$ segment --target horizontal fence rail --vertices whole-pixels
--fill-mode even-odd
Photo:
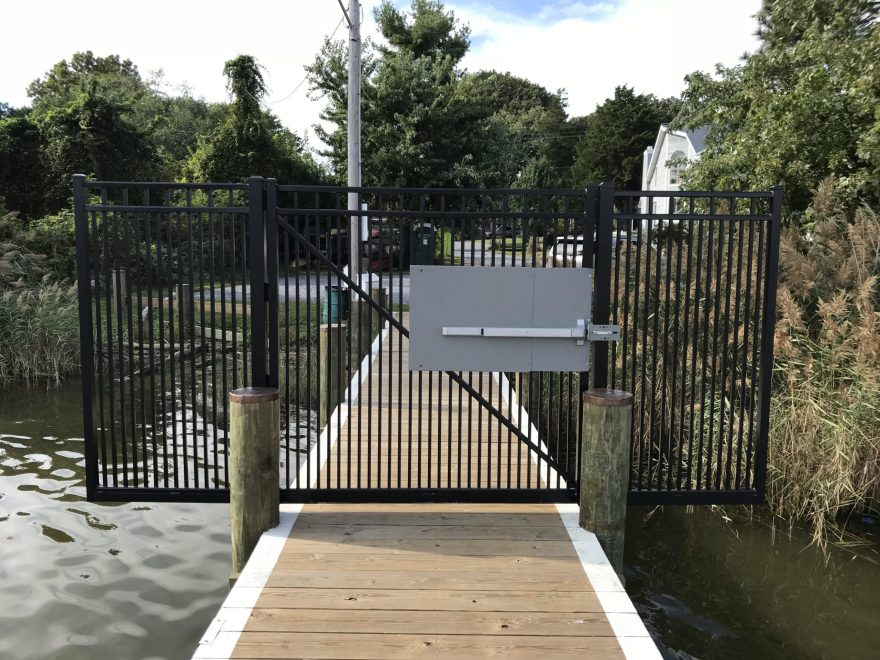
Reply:
[[[90,499],[208,501],[228,500],[228,391],[245,385],[277,386],[281,396],[281,496],[283,501],[576,501],[579,479],[582,393],[588,386],[621,388],[634,393],[630,502],[760,502],[764,491],[779,230],[780,193],[621,192],[606,184],[579,190],[506,190],[359,188],[281,185],[254,176],[243,184],[202,184],[97,182],[74,178],[88,491]],[[594,268],[593,322],[620,324],[620,342],[594,344],[591,375],[580,371],[544,373],[410,372],[408,366],[409,269],[420,264],[509,268]],[[348,210],[349,192],[358,195],[358,210]],[[359,251],[354,271],[349,267],[352,245]]]

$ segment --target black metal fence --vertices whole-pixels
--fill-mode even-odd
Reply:
[[[615,192],[602,188],[603,230],[611,234],[609,259],[597,250],[597,279],[610,275],[609,295],[611,322],[621,324],[621,342],[610,347],[608,383],[634,393],[634,408],[630,502],[680,502],[695,503],[760,502],[764,499],[780,223],[781,189],[752,193],[660,192]]]
[[[270,384],[281,389],[282,498],[287,501],[342,500],[576,500],[580,438],[580,393],[589,385],[586,372],[503,374],[409,372],[406,363],[410,265],[595,268],[593,322],[621,324],[621,343],[594,347],[592,385],[618,387],[635,392],[631,502],[759,501],[763,497],[778,243],[779,193],[629,193],[592,185],[585,190],[458,190],[281,186],[254,177],[246,184],[95,183],[76,176],[74,183],[82,340],[88,493],[93,500],[212,500],[227,499],[227,392],[239,386]],[[351,244],[358,245],[362,274],[353,278],[347,269]],[[351,191],[367,210],[347,211]]]
[[[77,232],[77,261],[82,337],[82,362],[88,494],[91,498],[108,500],[159,499],[222,500],[227,498],[227,391],[263,380],[263,369],[254,360],[249,298],[252,216],[249,199],[262,199],[262,185],[173,184],[92,182],[76,176],[74,186]]]
[[[376,188],[355,190],[367,211],[346,211],[349,188],[280,186],[270,182],[268,199],[279,200],[275,214],[282,255],[280,299],[298,301],[292,312],[302,318],[318,341],[280,341],[280,364],[287,366],[280,382],[281,396],[299,416],[292,428],[301,430],[286,440],[288,454],[303,455],[312,445],[314,458],[296,478],[294,460],[287,461],[282,497],[288,500],[410,500],[414,499],[569,500],[576,499],[578,423],[571,424],[586,374],[551,374],[543,387],[533,388],[523,403],[528,412],[514,405],[517,377],[469,372],[409,372],[406,360],[410,265],[430,263],[449,266],[544,267],[555,237],[593,237],[595,190],[451,190]],[[315,318],[325,310],[329,290],[334,287],[351,307],[346,323],[348,334],[317,332]],[[343,387],[353,380],[360,365],[367,370],[359,398],[342,397],[345,415],[331,416],[336,398],[319,399],[316,383],[331,380]],[[364,274],[353,280],[343,269],[349,261],[349,233],[353,216]],[[571,267],[583,246],[576,241],[560,240],[556,266]],[[315,357],[323,352],[320,344],[341,336],[346,345],[332,355],[350,356],[328,365]],[[322,442],[309,444],[319,433],[328,419],[337,444],[331,454]],[[361,364],[380,330],[386,333],[372,356]],[[303,405],[306,390],[311,393],[311,411]],[[342,319],[326,318],[330,325],[342,326]],[[524,417],[540,430],[533,436]],[[546,472],[553,477],[541,480],[535,476]],[[590,266],[579,254],[577,265]],[[281,314],[291,314],[289,303]]]

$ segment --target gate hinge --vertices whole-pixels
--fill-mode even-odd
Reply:
[[[587,328],[587,340],[591,342],[608,341],[620,341],[620,326],[615,324],[590,324]]]

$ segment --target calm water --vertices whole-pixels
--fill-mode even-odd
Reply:
[[[730,522],[725,521],[720,511],[700,507],[689,513],[679,507],[668,507],[649,516],[651,509],[632,506],[628,513],[626,568],[627,589],[649,630],[667,658],[748,659],[780,658],[857,660],[880,657],[880,552],[875,525],[860,525],[858,532],[874,543],[854,551],[832,548],[827,565],[821,552],[811,546],[804,530],[773,534],[766,521],[749,519],[742,510],[729,509]]]
[[[0,658],[100,658],[110,660],[133,658],[188,658],[226,593],[230,565],[227,505],[147,504],[100,505],[84,502],[80,393],[75,382],[59,390],[4,391],[0,397]],[[876,545],[853,552],[833,550],[828,564],[802,533],[774,536],[766,524],[735,513],[728,523],[717,510],[669,508],[659,511],[635,507],[630,511],[626,561],[627,588],[644,620],[667,658],[880,658],[880,556]],[[860,531],[870,534],[876,528],[865,525]]]
[[[132,658],[188,658],[227,593],[230,566],[228,505],[138,503],[110,505],[85,502],[81,410],[79,388],[74,383],[60,390],[0,391],[0,629],[0,658],[105,658],[109,660]]]

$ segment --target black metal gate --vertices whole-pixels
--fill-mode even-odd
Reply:
[[[576,501],[580,437],[580,393],[589,385],[586,372],[505,374],[409,372],[406,363],[409,267],[416,264],[595,268],[593,322],[621,324],[620,345],[595,345],[592,382],[635,392],[631,502],[761,501],[764,487],[780,201],[777,193],[629,193],[598,185],[582,190],[460,190],[283,186],[255,177],[244,184],[110,183],[74,178],[83,363],[83,385],[88,493],[91,500],[227,500],[227,391],[246,385],[277,385],[281,394],[281,492],[283,501]],[[357,235],[360,273],[348,273],[351,226]],[[364,211],[347,211],[347,193],[357,192]]]

